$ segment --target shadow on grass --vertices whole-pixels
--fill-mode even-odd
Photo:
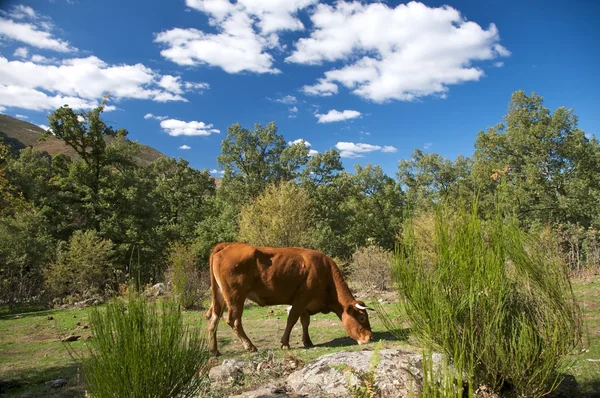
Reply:
[[[377,342],[381,340],[386,341],[403,341],[407,340],[410,330],[409,328],[402,329],[396,330],[392,332],[387,331],[383,332],[373,332],[372,342]],[[315,344],[315,347],[335,347],[352,346],[358,343],[350,337],[345,336],[345,337],[336,338],[328,342],[323,343],[319,344]]]
[[[17,397],[26,396],[34,398],[37,397],[61,397],[74,398],[85,397],[85,388],[82,378],[79,373],[79,365],[74,364],[62,367],[54,367],[37,370],[32,369],[25,372],[17,377],[9,378],[0,375],[0,397]],[[63,379],[67,381],[66,385],[59,388],[53,388],[45,385],[45,383],[57,379]]]
[[[43,303],[2,303],[0,306],[0,319],[11,319],[11,317],[18,314],[23,316],[28,315],[31,313],[38,314],[48,312],[50,309],[50,305]]]
[[[586,398],[600,398],[600,379],[589,382],[584,382],[578,386],[580,392],[580,396]]]

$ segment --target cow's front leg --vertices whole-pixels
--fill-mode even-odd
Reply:
[[[281,349],[289,349],[289,340],[291,331],[301,315],[305,310],[305,306],[297,304],[293,304],[288,314],[287,322],[285,331],[281,339]]]
[[[304,347],[308,348],[313,346],[313,344],[309,336],[308,328],[310,323],[310,316],[306,310],[302,312],[301,317],[301,322],[303,330],[303,336],[302,338]]]

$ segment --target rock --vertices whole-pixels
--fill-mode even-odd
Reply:
[[[361,385],[360,372],[369,372],[374,351],[360,351],[356,352],[340,352],[320,357],[289,376],[287,380],[287,385],[293,392],[313,397],[344,397],[351,396],[348,386],[356,386]],[[374,372],[375,382],[382,398],[396,398],[414,396],[420,394],[422,382],[422,354],[401,351],[394,349],[385,349],[378,352],[379,360]],[[434,368],[440,363],[442,358],[440,354],[434,354]]]
[[[231,359],[227,359],[220,365],[213,367],[209,371],[209,377],[211,381],[219,383],[227,383],[239,379],[243,376],[244,372],[245,362],[239,360]]]
[[[45,383],[46,386],[52,388],[60,388],[67,384],[67,380],[60,378],[59,378]]]
[[[273,386],[265,386],[267,387],[262,387],[252,391],[245,392],[239,395],[231,396],[228,398],[286,398],[292,396],[287,394],[284,388]]]
[[[151,297],[156,297],[164,295],[166,290],[165,287],[164,283],[157,283],[145,291],[146,296]]]
[[[76,341],[82,336],[78,335],[70,335],[66,337],[62,339],[61,338],[61,342],[71,342]]]
[[[15,318],[13,319],[20,319],[23,317],[19,315],[17,315],[13,317]]]

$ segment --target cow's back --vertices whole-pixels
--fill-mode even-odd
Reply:
[[[261,305],[291,304],[300,295],[310,295],[313,302],[310,306],[316,311],[325,300],[330,279],[330,268],[327,256],[317,251],[300,248],[283,248],[257,247],[241,243],[235,243],[227,246],[214,255],[213,270],[219,284],[223,283],[238,294],[242,294]]]

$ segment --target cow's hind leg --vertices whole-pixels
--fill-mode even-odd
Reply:
[[[206,315],[209,317],[209,350],[213,356],[219,356],[220,354],[217,347],[217,333],[218,325],[219,321],[222,316],[224,309],[224,300],[222,295],[220,292],[216,292],[213,302],[209,310]]]
[[[297,322],[300,317],[305,311],[306,306],[304,302],[295,302],[289,312],[285,331],[281,339],[281,349],[289,349],[289,340],[291,331]]]
[[[308,348],[313,346],[313,344],[309,336],[308,328],[310,323],[310,316],[306,310],[301,314],[301,318],[300,318],[303,330],[303,335],[302,339],[304,347]]]
[[[257,349],[250,340],[246,334],[243,328],[242,323],[242,316],[244,305],[245,298],[241,298],[243,299],[238,299],[233,302],[228,302],[227,304],[229,309],[228,314],[227,322],[233,331],[240,340],[247,351],[252,352],[258,351]]]

